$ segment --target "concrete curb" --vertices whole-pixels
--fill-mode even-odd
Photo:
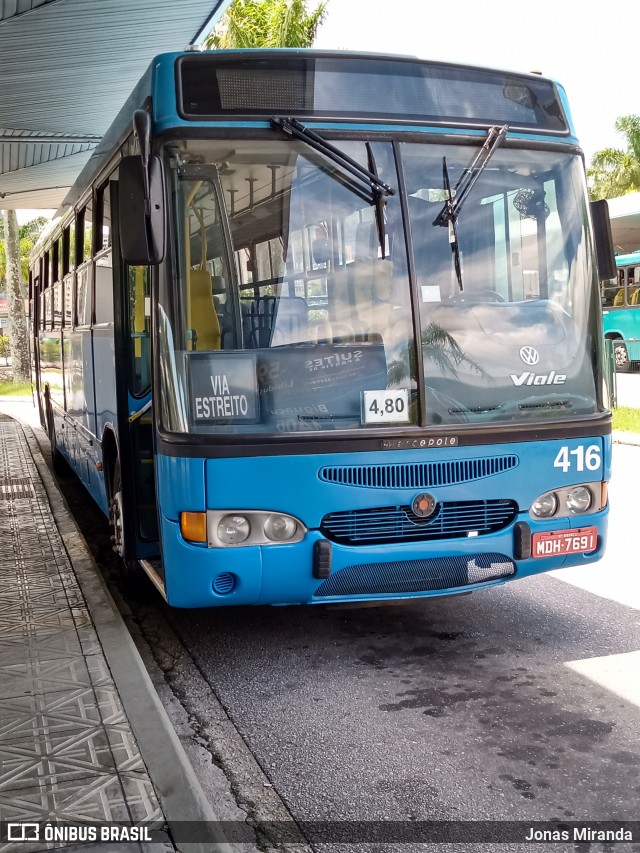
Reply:
[[[612,438],[614,443],[636,446],[640,446],[640,434],[624,431],[620,431],[614,430],[612,433]]]
[[[87,605],[106,659],[148,772],[162,806],[169,828],[173,822],[204,822],[208,841],[200,843],[181,844],[178,849],[187,853],[231,853],[232,849],[219,825],[220,820],[205,795],[153,685],[142,660],[89,549],[43,456],[32,427],[20,421],[16,421],[23,430],[27,444],[50,502],[52,513]]]

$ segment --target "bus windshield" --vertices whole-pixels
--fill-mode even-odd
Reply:
[[[598,328],[591,299],[592,276],[582,164],[577,156],[551,151],[499,148],[478,178],[457,218],[457,254],[463,276],[456,273],[449,230],[439,216],[446,198],[443,183],[443,157],[453,188],[475,153],[470,145],[375,142],[331,142],[366,169],[373,156],[381,181],[404,190],[385,198],[383,228],[368,193],[334,162],[299,141],[271,139],[186,140],[168,150],[174,205],[174,276],[161,282],[158,329],[163,427],[170,431],[204,433],[290,432],[510,421],[531,422],[598,412],[593,356]]]

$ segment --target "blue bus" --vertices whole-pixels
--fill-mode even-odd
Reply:
[[[638,301],[640,292],[640,249],[632,253],[615,256],[617,274],[601,283],[601,296],[603,309],[603,325],[605,338],[611,340],[614,351],[616,370],[620,372],[629,372],[633,362],[640,360],[640,317]]]
[[[606,547],[612,421],[603,396],[603,337],[598,281],[615,273],[606,201],[588,204],[583,160],[561,86],[541,76],[374,54],[268,50],[171,54],[156,57],[68,195],[55,223],[34,251],[29,279],[35,386],[54,460],[66,459],[110,521],[115,549],[128,567],[142,567],[169,604],[180,607],[339,602],[463,594],[548,570],[595,562]]]

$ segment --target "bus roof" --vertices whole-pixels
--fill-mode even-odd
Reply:
[[[411,129],[438,127],[476,133],[494,125],[508,125],[511,132],[533,134],[577,145],[564,90],[554,81],[541,75],[420,59],[412,56],[340,51],[318,51],[298,49],[258,49],[159,54],[155,57],[77,179],[57,213],[61,216],[73,206],[131,130],[133,112],[150,99],[153,110],[153,125],[155,132],[221,122],[264,126],[272,115],[293,115],[301,119],[322,122],[373,124],[381,129],[402,126]]]
[[[640,248],[631,253],[620,255],[615,255],[616,267],[622,267],[628,265],[640,263]]]

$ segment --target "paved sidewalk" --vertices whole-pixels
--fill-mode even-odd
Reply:
[[[67,850],[122,851],[226,850],[222,835],[215,829],[216,816],[206,799],[159,700],[132,641],[43,458],[31,428],[0,413],[0,821],[39,823],[40,841],[8,842],[4,823],[0,853],[24,853],[62,847]],[[46,823],[76,825],[98,822],[147,825],[154,830],[154,842],[78,844],[74,841],[45,841],[43,828]],[[177,846],[171,841],[173,821],[204,821],[211,841]]]
[[[614,444],[616,443],[636,446],[640,446],[640,434],[634,433],[627,431],[618,431],[614,430],[612,433],[612,439]]]

